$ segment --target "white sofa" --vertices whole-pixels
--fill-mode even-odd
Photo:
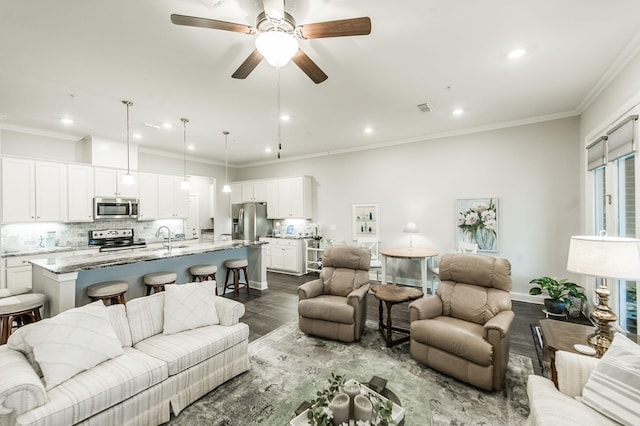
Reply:
[[[170,410],[176,415],[187,406],[218,386],[250,368],[248,354],[248,326],[238,321],[244,313],[244,305],[222,297],[215,297],[215,307],[221,324],[204,326],[171,334],[163,334],[165,292],[130,300],[126,305],[106,306],[109,321],[122,345],[123,353],[76,375],[48,390],[31,363],[23,353],[6,345],[0,347],[0,425],[68,425],[77,424],[100,425],[156,425],[170,421]],[[40,322],[27,327],[37,327]]]
[[[573,353],[558,351],[555,356],[557,374],[558,388],[548,379],[538,376],[529,376],[527,385],[530,413],[527,424],[532,425],[557,426],[580,425],[618,425],[633,426],[640,425],[640,345],[617,332],[607,352],[599,359]]]

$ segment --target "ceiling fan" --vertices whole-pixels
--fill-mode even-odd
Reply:
[[[247,25],[199,17],[195,17],[176,14],[171,14],[171,20],[173,24],[237,32],[252,35],[258,35],[255,49],[231,76],[237,79],[245,79],[263,59],[267,59],[269,63],[277,67],[283,66],[291,60],[316,84],[324,81],[329,77],[298,46],[297,39],[307,39],[367,35],[371,33],[371,21],[369,17],[365,17],[298,25],[293,17],[284,10],[284,0],[263,0],[264,11],[258,14],[255,27]],[[268,48],[274,46],[290,50],[282,57],[272,56]]]

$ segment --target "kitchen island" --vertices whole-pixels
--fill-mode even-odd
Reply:
[[[227,241],[201,243],[181,246],[176,243],[170,252],[167,248],[157,249],[134,249],[115,252],[88,255],[38,259],[31,261],[32,271],[33,292],[44,293],[47,297],[43,317],[49,317],[71,308],[89,303],[90,300],[86,294],[86,287],[95,283],[114,280],[121,280],[129,282],[129,288],[125,296],[127,300],[146,295],[146,287],[142,279],[145,274],[161,271],[172,271],[178,274],[177,283],[188,283],[191,279],[188,269],[192,266],[200,264],[213,264],[218,266],[217,279],[221,291],[226,273],[223,263],[226,259],[239,258],[248,259],[250,287],[261,290],[267,289],[266,261],[265,257],[264,242],[256,241],[233,240]]]

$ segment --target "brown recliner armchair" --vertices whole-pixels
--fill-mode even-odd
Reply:
[[[369,282],[369,273],[371,253],[368,248],[349,245],[334,245],[326,248],[323,254],[323,268],[318,279],[302,284],[298,289],[299,300],[298,309],[300,330],[307,334],[347,342],[359,340],[365,325],[367,313],[367,294],[370,287]]]
[[[457,379],[487,390],[502,388],[508,361],[510,329],[514,315],[511,309],[510,289],[512,285],[510,262],[505,259],[473,254],[445,254],[440,261],[440,282],[436,295],[420,299],[410,304],[410,353],[414,359],[432,368]]]

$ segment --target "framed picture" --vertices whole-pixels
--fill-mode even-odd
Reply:
[[[498,198],[476,198],[472,199],[458,199],[456,211],[456,230],[458,241],[477,243],[479,251],[492,252],[498,252],[499,221],[498,206]]]

